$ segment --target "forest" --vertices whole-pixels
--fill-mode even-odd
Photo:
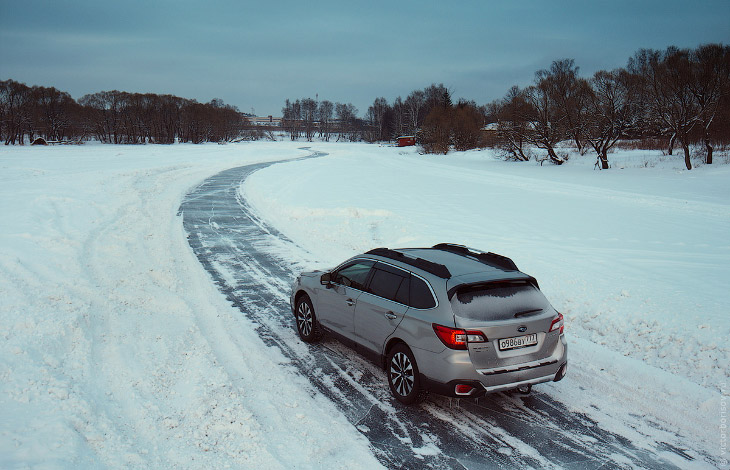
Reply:
[[[117,144],[226,142],[276,137],[274,131],[285,133],[290,139],[387,142],[401,135],[414,135],[424,152],[436,153],[485,147],[497,147],[506,159],[562,164],[566,157],[558,150],[568,142],[581,153],[594,152],[602,168],[609,168],[608,154],[619,141],[630,141],[639,148],[662,148],[668,153],[680,151],[688,170],[692,168],[691,152],[700,152],[705,163],[712,164],[715,150],[730,145],[730,45],[708,44],[692,49],[669,47],[664,50],[639,49],[627,62],[627,66],[609,71],[599,70],[589,77],[582,77],[573,59],[555,60],[548,68],[535,72],[533,84],[523,88],[512,86],[503,98],[482,105],[463,99],[453,103],[451,90],[442,84],[434,84],[389,102],[385,97],[377,97],[361,118],[353,104],[308,98],[285,100],[280,128],[253,125],[246,114],[216,98],[207,104],[171,95],[101,91],[74,100],[68,93],[52,87],[29,86],[10,79],[0,82],[0,137],[6,145],[30,143],[39,137],[50,143],[67,143],[91,140]]]

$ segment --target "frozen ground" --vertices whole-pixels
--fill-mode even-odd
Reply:
[[[32,467],[283,468],[372,468],[379,465],[366,438],[274,348],[266,346],[245,317],[225,300],[192,252],[176,212],[185,193],[209,176],[236,165],[303,156],[297,143],[280,142],[217,146],[109,146],[0,148],[0,446],[0,468]],[[612,156],[614,170],[593,172],[590,156],[559,167],[497,162],[488,151],[427,158],[407,150],[369,145],[314,144],[329,157],[275,165],[254,174],[242,189],[263,217],[299,245],[281,244],[268,249],[302,267],[328,267],[356,252],[378,246],[411,246],[453,241],[510,255],[521,269],[536,276],[554,305],[566,314],[572,364],[566,381],[541,386],[542,391],[566,408],[587,415],[639,446],[650,432],[652,442],[676,443],[674,433],[684,436],[691,463],[668,451],[666,458],[681,467],[720,463],[720,387],[728,383],[727,321],[730,223],[728,165],[683,172],[681,162],[635,151]]]
[[[544,387],[553,389],[551,395],[577,411],[592,410],[598,393],[602,412],[617,418],[639,415],[677,429],[719,459],[721,388],[728,389],[730,324],[727,320],[730,291],[726,286],[730,268],[730,165],[703,166],[691,172],[683,171],[681,159],[663,157],[660,153],[629,151],[610,155],[614,168],[608,171],[593,170],[594,157],[575,158],[562,167],[499,161],[488,150],[442,156],[420,156],[412,149],[352,145],[347,147],[320,146],[331,154],[327,157],[272,166],[251,176],[241,191],[265,219],[308,252],[312,267],[330,267],[351,255],[378,246],[428,246],[445,240],[509,255],[523,271],[536,276],[549,299],[565,316],[571,349],[571,370],[566,381]]]
[[[291,368],[278,350],[265,345],[245,318],[219,293],[189,247],[177,210],[186,191],[217,171],[250,162],[295,157],[303,153],[288,143],[244,145],[106,146],[0,148],[0,429],[0,468],[374,468],[379,466],[365,438],[321,395],[308,392],[310,384]]]

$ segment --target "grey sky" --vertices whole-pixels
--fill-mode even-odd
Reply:
[[[280,115],[284,100],[308,97],[354,103],[362,116],[375,98],[382,95],[389,101],[434,83],[444,83],[457,97],[464,97],[482,104],[503,96],[511,85],[530,85],[535,71],[560,58],[573,58],[585,77],[597,70],[621,67],[638,48],[692,47],[709,42],[730,43],[730,1],[471,1],[451,2],[371,0],[367,2],[303,1],[128,1],[0,0],[0,79],[10,78],[31,85],[54,86],[78,98],[88,93],[114,89],[132,92],[169,93],[206,102],[216,96],[248,113]]]

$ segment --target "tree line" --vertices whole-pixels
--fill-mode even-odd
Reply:
[[[0,81],[0,137],[6,144],[20,144],[41,137],[48,141],[81,141],[93,138],[105,143],[124,144],[191,142],[195,143],[229,141],[240,138],[258,136],[248,123],[246,116],[233,106],[227,105],[217,98],[205,103],[170,95],[129,93],[117,91],[104,91],[86,95],[76,101],[67,93],[52,87],[30,86],[11,80]]]
[[[316,136],[325,141],[329,141],[334,138],[338,141],[356,142],[363,140],[363,133],[366,126],[365,121],[357,117],[358,111],[356,107],[350,103],[334,103],[328,100],[319,101],[311,98],[305,98],[292,101],[286,99],[285,105],[282,109],[282,128],[289,135],[291,140],[297,140],[302,137],[311,142]]]
[[[450,91],[442,84],[433,84],[425,89],[412,91],[405,99],[399,97],[391,104],[383,97],[376,98],[365,114],[363,119],[357,117],[358,110],[351,104],[333,103],[327,100],[320,101],[310,98],[304,98],[293,101],[287,99],[282,110],[282,127],[292,140],[302,137],[310,141],[317,136],[323,140],[381,142],[394,140],[397,136],[416,135],[426,151],[446,153],[452,145],[459,150],[474,148],[482,143],[480,130],[484,123],[484,113],[475,103],[463,101],[453,106]]]
[[[620,139],[653,139],[665,143],[667,152],[671,155],[675,146],[682,148],[686,168],[691,170],[690,145],[700,143],[704,148],[705,163],[712,164],[714,147],[730,143],[730,47],[718,44],[707,44],[691,50],[670,47],[663,51],[641,49],[630,58],[626,67],[610,71],[597,71],[590,79],[578,76],[579,69],[572,59],[557,60],[547,69],[536,72],[534,84],[525,88],[512,87],[504,98],[487,105],[486,114],[489,121],[496,124],[496,134],[493,144],[502,149],[509,158],[516,160],[530,160],[532,148],[543,149],[549,161],[560,165],[565,160],[556,151],[556,144],[569,139],[581,153],[589,148],[595,152],[602,168],[609,168],[608,153]]]
[[[730,144],[730,46],[708,43],[693,49],[639,50],[629,59],[626,67],[598,72],[587,78],[581,77],[573,59],[555,60],[549,68],[535,72],[534,84],[524,88],[512,87],[503,98],[481,106],[472,101],[452,102],[451,93],[443,84],[434,84],[389,102],[383,97],[377,97],[361,119],[353,104],[306,98],[284,101],[281,128],[291,139],[383,142],[402,135],[414,135],[424,151],[436,153],[490,146],[499,148],[507,158],[517,160],[535,159],[560,164],[566,159],[558,150],[558,143],[569,141],[581,152],[594,151],[602,168],[609,168],[608,154],[621,138],[662,144],[670,155],[677,146],[683,151],[686,167],[691,168],[690,145],[700,144],[706,163],[712,163],[715,147]],[[265,131],[250,125],[245,114],[217,99],[204,103],[171,95],[146,94],[106,91],[87,95],[75,102],[69,94],[50,87],[30,87],[12,80],[0,81],[0,136],[6,144],[23,143],[39,136],[52,141],[95,139],[110,143],[134,143],[213,142],[261,138]]]
[[[361,134],[365,141],[389,141],[400,135],[413,134],[426,153],[446,153],[451,149],[461,150],[489,146],[500,148],[507,158],[524,161],[532,159],[560,164],[566,160],[557,150],[558,144],[568,141],[582,154],[589,150],[594,151],[601,168],[609,168],[608,153],[622,139],[638,141],[643,145],[662,145],[671,156],[676,145],[683,150],[685,166],[691,170],[690,145],[701,144],[706,164],[712,164],[715,146],[730,144],[730,47],[719,44],[706,44],[693,49],[670,47],[665,50],[640,49],[629,59],[626,67],[608,71],[599,71],[589,78],[581,77],[573,59],[555,60],[549,68],[535,72],[534,85],[523,88],[513,86],[503,98],[482,106],[463,100],[453,105],[450,92],[442,84],[411,92],[404,101],[400,96],[390,105],[384,97],[376,98],[368,110]]]

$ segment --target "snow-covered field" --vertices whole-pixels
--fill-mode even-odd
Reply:
[[[177,210],[187,191],[218,171],[243,164],[303,156],[302,143],[278,142],[229,145],[105,146],[0,148],[0,468],[154,467],[159,468],[373,468],[378,466],[366,440],[324,396],[300,392],[308,386],[276,349],[266,347],[245,318],[218,291],[188,245]],[[418,246],[450,241],[505,254],[538,280],[549,299],[566,317],[571,366],[565,381],[540,386],[551,397],[632,439],[641,441],[644,429],[636,428],[636,415],[667,430],[685,436],[690,448],[699,449],[720,463],[720,410],[730,381],[727,313],[730,297],[730,165],[704,166],[687,173],[679,157],[667,158],[651,152],[623,152],[611,155],[613,170],[593,171],[593,157],[574,158],[563,167],[499,161],[488,151],[422,157],[413,150],[362,144],[309,144],[330,156],[276,165],[255,173],[240,189],[261,215],[298,245],[271,247],[306,268],[331,266],[351,255],[378,246]]]
[[[490,150],[435,156],[419,156],[415,149],[353,145],[346,147],[324,147],[330,157],[272,166],[251,176],[241,190],[264,218],[321,262],[316,267],[333,266],[345,258],[374,247],[429,246],[444,240],[512,256],[520,269],[537,277],[548,298],[565,316],[571,351],[571,370],[566,381],[548,387],[572,409],[591,414],[596,396],[600,396],[603,416],[645,415],[697,442],[711,455],[720,456],[721,391],[730,381],[730,323],[727,318],[730,299],[730,165],[703,166],[688,173],[679,157],[663,157],[659,152],[627,151],[610,155],[614,168],[608,171],[593,170],[594,156],[576,157],[562,167],[500,161]]]
[[[308,386],[285,362],[278,350],[266,347],[239,311],[233,308],[217,290],[188,245],[177,210],[186,191],[217,171],[251,162],[295,157],[307,154],[291,143],[243,145],[105,146],[0,148],[0,381],[0,468],[378,468],[366,439],[324,397],[302,393]]]

